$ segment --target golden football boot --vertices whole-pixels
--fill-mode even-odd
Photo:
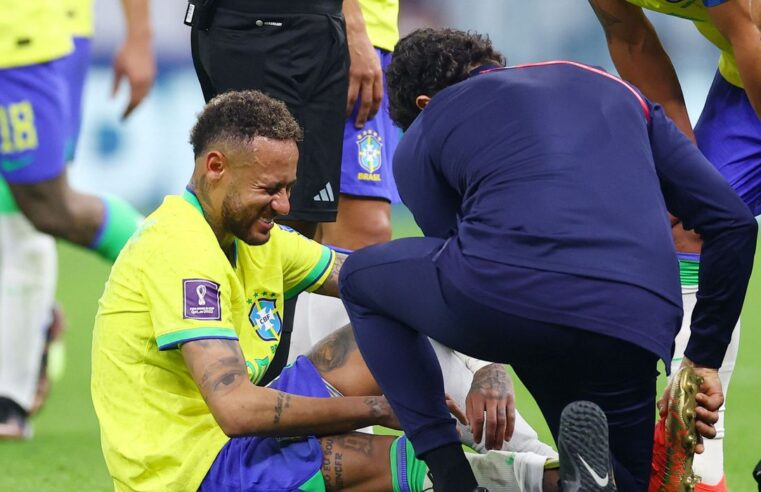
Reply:
[[[695,450],[699,440],[699,435],[696,429],[696,399],[702,380],[691,367],[685,366],[677,371],[672,381],[666,415],[659,420],[655,430],[651,476],[648,492],[693,492],[700,478],[694,475],[692,467]]]

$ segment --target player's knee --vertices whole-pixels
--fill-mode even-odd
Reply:
[[[391,238],[390,204],[386,200],[378,199],[354,197],[342,194],[339,208],[337,226],[325,237],[325,241],[347,249],[356,250],[370,245],[388,242]]]
[[[356,238],[356,243],[363,243],[354,249],[380,243],[388,242],[391,238],[391,227],[390,216],[380,213],[372,217],[371,220],[361,221],[351,228],[352,235]]]
[[[48,202],[43,201],[35,203],[25,207],[20,207],[22,211],[33,226],[40,232],[57,237],[61,236],[65,233],[67,225],[66,215],[62,210],[64,207]]]
[[[19,200],[19,208],[29,221],[38,231],[58,238],[69,239],[73,232],[76,232],[77,227],[76,218],[77,220],[76,204],[69,203],[62,197],[48,198],[24,201]]]

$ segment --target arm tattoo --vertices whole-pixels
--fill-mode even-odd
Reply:
[[[238,385],[242,381],[237,377],[245,377],[245,370],[241,368],[242,359],[236,356],[222,357],[207,367],[204,372],[201,383],[205,393],[213,393],[222,390],[227,390]]]
[[[320,288],[316,290],[316,293],[337,297],[339,292],[338,287],[339,277],[341,269],[347,257],[347,254],[335,253],[335,258],[334,263],[328,277]]]
[[[620,24],[622,21],[609,12],[603,9],[596,0],[589,0],[589,2],[601,24],[605,33],[607,39],[610,37],[610,29],[616,24]]]
[[[508,376],[504,368],[501,364],[491,364],[479,370],[475,374],[471,386],[470,391],[480,391],[487,400],[492,399],[501,399],[510,392],[510,386]]]
[[[377,397],[374,396],[365,398],[365,404],[369,407],[372,418],[379,418],[384,415],[383,407],[384,405],[382,397]]]
[[[215,394],[223,395],[236,388],[247,379],[245,363],[237,340],[209,339],[191,342],[193,349],[191,359],[194,373],[203,397],[206,399]]]
[[[342,367],[346,362],[349,355],[357,349],[356,342],[350,325],[346,325],[317,343],[307,356],[315,366],[321,373]]]
[[[285,409],[289,408],[292,395],[282,392],[278,391],[276,404],[274,410],[273,425],[279,425],[283,412]]]
[[[340,271],[348,255],[340,253],[336,253],[336,256],[333,267],[330,274],[328,281],[334,282],[337,286]]]

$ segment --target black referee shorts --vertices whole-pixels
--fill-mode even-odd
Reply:
[[[299,146],[300,153],[296,182],[291,195],[291,212],[285,219],[313,222],[335,222],[340,182],[343,137],[348,81],[349,58],[340,0],[219,0],[208,29],[192,28],[191,43],[194,64],[206,101],[221,93],[232,90],[256,89],[285,102],[304,130],[304,140]]]

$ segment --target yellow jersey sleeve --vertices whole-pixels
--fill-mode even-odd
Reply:
[[[226,259],[219,249],[205,248],[189,238],[176,237],[166,242],[167,248],[144,257],[138,272],[142,293],[147,304],[157,344],[160,350],[176,349],[181,344],[189,341],[212,338],[239,339],[234,326],[232,309],[233,281],[230,277],[232,270],[225,265]]]
[[[273,230],[280,253],[283,270],[283,281],[284,297],[287,301],[305,290],[311,292],[319,288],[329,276],[335,260],[335,254],[333,250],[307,238],[289,228],[277,225]]]
[[[359,0],[360,7],[364,18],[369,39],[374,46],[389,51],[393,51],[395,45],[399,39],[398,19],[399,11],[399,0]]]
[[[73,48],[65,11],[65,5],[59,0],[0,0],[0,68],[11,68],[47,62],[68,55]]]
[[[65,0],[66,10],[70,33],[76,37],[83,37],[87,38],[92,37],[94,28],[93,9],[93,0]]]

